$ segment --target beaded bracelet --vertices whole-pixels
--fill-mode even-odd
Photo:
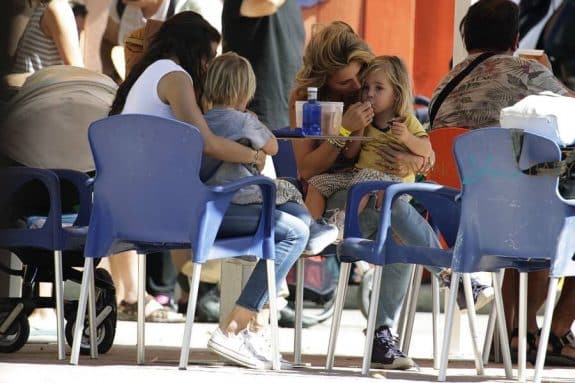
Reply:
[[[326,141],[330,144],[334,146],[340,150],[345,146],[345,141],[341,139],[335,138],[330,138]]]

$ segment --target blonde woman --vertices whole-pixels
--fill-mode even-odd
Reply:
[[[290,98],[290,125],[295,128],[295,101],[305,99],[307,86],[319,87],[319,100],[344,101],[344,113],[342,120],[343,132],[360,136],[366,127],[374,122],[375,111],[369,101],[360,102],[361,80],[374,56],[367,45],[353,30],[350,26],[342,22],[335,22],[326,26],[313,35],[304,53],[303,66],[296,78],[296,86]],[[411,273],[411,264],[386,265],[383,271],[372,356],[372,366],[376,368],[395,369],[407,369],[415,366],[413,360],[399,350],[397,340],[391,330],[405,294]],[[307,181],[314,176],[325,173],[337,173],[354,170],[354,160],[345,156],[341,139],[321,140],[295,140],[293,144],[299,173],[303,181]],[[440,247],[432,228],[406,200],[399,199],[393,204],[391,224],[394,235],[404,243],[417,246]],[[401,177],[428,167],[433,161],[433,152],[429,153],[431,159],[411,153],[397,143],[393,142],[379,148],[376,155],[385,166],[385,173]],[[369,204],[359,216],[364,237],[371,238],[377,229],[378,212]],[[330,214],[344,207],[348,190],[340,190],[327,199],[326,212]]]
[[[343,157],[354,160],[359,154],[358,160],[352,172],[320,174],[309,179],[309,184],[306,196],[306,205],[315,218],[323,215],[325,208],[325,198],[329,198],[334,193],[360,182],[376,180],[415,182],[415,173],[412,169],[401,177],[397,175],[388,173],[388,163],[380,159],[379,149],[389,145],[396,145],[406,152],[426,158],[430,157],[432,153],[431,143],[423,127],[412,113],[412,94],[409,75],[406,66],[398,56],[381,56],[374,59],[364,74],[365,79],[361,95],[363,101],[369,102],[374,112],[374,117],[371,123],[357,133],[372,138],[369,142],[334,140],[336,144],[342,147]],[[361,212],[368,202],[368,197],[364,197],[358,210]]]

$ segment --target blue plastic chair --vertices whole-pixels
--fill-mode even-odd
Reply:
[[[7,212],[13,198],[23,186],[32,182],[41,182],[46,189],[50,206],[48,214],[43,225],[39,228],[17,227],[8,225],[0,229],[0,248],[6,249],[20,256],[26,256],[25,264],[31,258],[30,263],[42,264],[51,262],[40,259],[35,259],[30,253],[30,249],[48,250],[53,252],[55,303],[57,318],[57,337],[58,359],[61,360],[65,358],[63,285],[62,256],[62,251],[80,251],[84,244],[86,231],[83,227],[87,225],[91,207],[90,194],[86,185],[87,176],[83,173],[70,170],[52,170],[22,167],[8,167],[0,170],[0,209]],[[79,194],[80,204],[80,209],[72,227],[63,227],[60,194],[60,180],[66,180],[74,185]],[[9,316],[19,323],[21,333],[16,341],[25,343],[28,337],[29,327],[27,317],[31,308],[26,306],[21,298],[9,298],[11,308]],[[38,302],[44,307],[50,303],[51,299],[38,297]],[[26,274],[17,273],[25,278]],[[3,327],[8,323],[2,323]]]
[[[89,139],[96,166],[93,199],[93,208],[85,250],[85,266],[78,308],[78,318],[83,318],[86,307],[86,294],[93,295],[93,259],[132,249],[136,250],[139,256],[138,267],[139,278],[138,295],[138,364],[144,363],[144,308],[145,254],[160,249],[191,248],[194,266],[190,284],[190,292],[179,367],[184,370],[188,363],[192,325],[194,320],[201,266],[206,260],[251,255],[267,260],[268,282],[273,347],[274,355],[278,355],[277,318],[274,264],[274,237],[275,187],[274,181],[262,176],[250,177],[221,186],[209,187],[203,184],[199,177],[203,146],[203,140],[197,128],[181,122],[147,115],[118,115],[93,122],[89,130]],[[229,238],[217,238],[218,229],[235,192],[248,185],[259,185],[264,199],[259,226],[253,235]],[[76,342],[84,324],[77,323],[70,363],[77,364],[79,346]],[[274,369],[280,369],[277,356],[273,362]],[[92,334],[94,321],[91,317],[90,324]]]
[[[575,248],[575,203],[560,196],[557,189],[558,177],[550,175],[530,176],[522,172],[537,163],[557,161],[561,158],[560,149],[555,143],[545,138],[525,133],[520,159],[515,159],[510,130],[498,128],[485,128],[463,135],[456,140],[454,150],[462,183],[461,206],[461,218],[456,245],[453,252],[452,270],[455,275],[480,271],[495,271],[501,268],[517,268],[520,272],[520,313],[526,313],[526,272],[550,266],[550,279],[544,323],[541,335],[535,371],[535,381],[540,382],[547,344],[558,279],[563,276],[575,276],[575,263],[572,258]],[[525,368],[526,332],[525,315],[520,314],[519,333],[519,378],[522,379]],[[450,298],[447,310],[446,329],[450,328],[459,278],[453,276]],[[444,380],[450,334],[447,330],[444,335],[444,344],[440,374],[440,380]],[[497,313],[504,312],[499,293],[500,284],[494,274]],[[508,342],[502,342],[504,361],[508,356]],[[499,326],[500,334],[507,334],[504,321]]]
[[[367,376],[370,368],[372,349],[382,271],[382,267],[388,264],[401,263],[446,267],[451,265],[451,251],[437,248],[429,248],[418,246],[400,245],[391,237],[391,207],[393,202],[404,193],[410,194],[426,207],[435,224],[443,234],[448,243],[454,243],[459,219],[459,204],[456,200],[459,191],[445,186],[428,183],[405,184],[380,181],[355,184],[350,190],[347,201],[343,243],[338,247],[338,254],[342,263],[338,283],[334,317],[331,328],[326,365],[326,369],[331,370],[334,364],[334,357],[337,338],[350,270],[351,263],[360,260],[376,265],[373,282],[362,368],[362,374]],[[385,189],[384,205],[381,211],[380,222],[375,240],[363,239],[358,220],[358,208],[360,200],[369,193]],[[482,373],[482,364],[478,360],[477,372]]]

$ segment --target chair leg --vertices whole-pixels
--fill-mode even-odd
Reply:
[[[336,298],[333,317],[331,325],[326,362],[326,370],[332,370],[334,366],[335,351],[337,340],[346,294],[347,288],[351,267],[351,263],[342,262],[341,265],[339,278],[336,293]]]
[[[467,314],[468,318],[472,341],[472,345],[473,349],[477,375],[484,375],[483,363],[482,356],[479,350],[479,338],[477,332],[477,322],[473,296],[472,292],[471,281],[471,277],[469,273],[464,273],[463,275],[464,291],[468,310]]]
[[[294,362],[297,366],[302,364],[302,330],[303,326],[302,322],[303,318],[303,304],[304,282],[304,277],[305,259],[301,257],[297,260],[296,269],[296,285],[295,308],[294,349]]]
[[[275,271],[275,265],[274,260],[266,259],[268,289],[270,313],[270,322],[272,338],[272,369],[276,371],[280,371],[279,348],[279,336],[278,321],[277,298]]]
[[[62,252],[58,250],[54,250],[54,281],[56,304],[57,328],[57,338],[58,360],[62,360],[65,359],[65,349],[64,326],[64,318],[63,307],[64,303],[63,296],[63,285],[62,262]]]
[[[146,254],[138,252],[138,285],[137,298],[138,302],[137,309],[137,364],[141,365],[145,363],[145,292],[146,270]]]
[[[433,359],[434,361],[433,368],[437,370],[439,369],[440,360],[439,339],[439,326],[440,304],[440,291],[439,278],[433,274],[431,278],[432,290],[432,315],[433,337]]]
[[[76,365],[78,364],[84,323],[88,294],[88,287],[90,283],[93,283],[92,273],[94,265],[92,258],[86,257],[84,263],[81,288],[80,289],[80,295],[78,301],[78,306],[74,331],[73,341],[70,360],[70,364]]]
[[[444,334],[442,348],[440,366],[438,376],[438,381],[442,382],[446,380],[446,372],[449,354],[449,347],[451,339],[451,331],[453,323],[453,318],[456,302],[460,273],[453,272],[451,278],[451,282],[450,287],[448,304],[446,309]]]
[[[559,277],[550,277],[549,284],[545,307],[544,320],[538,347],[536,362],[535,366],[534,383],[540,383],[542,378],[542,374],[548,345],[550,329],[553,315],[554,305],[557,294],[557,286],[559,281]]]
[[[409,351],[415,316],[418,298],[420,290],[421,285],[421,281],[423,274],[423,265],[417,265],[414,269],[413,278],[411,288],[411,293],[409,299],[404,303],[408,304],[407,313],[404,330],[402,337],[400,340],[402,343],[401,350],[407,355]]]
[[[518,335],[518,381],[523,382],[525,381],[526,360],[527,346],[526,340],[527,326],[527,299],[528,277],[528,273],[524,272],[520,272],[519,279],[519,302]]]
[[[483,361],[484,365],[489,363],[489,355],[490,354],[492,345],[495,341],[494,337],[496,320],[496,305],[492,304],[489,316],[486,333],[483,350]],[[502,284],[504,275],[504,269],[501,269],[499,273],[493,273],[493,276],[499,278],[500,285]]]
[[[407,287],[405,294],[403,303],[399,314],[399,318],[397,322],[397,333],[400,341],[399,346],[400,349],[403,350],[404,346],[405,333],[407,325],[407,321],[409,320],[409,311],[411,299],[413,292],[413,286],[415,278],[416,267],[411,268],[409,281]]]
[[[383,266],[377,265],[375,269],[369,311],[366,338],[364,348],[364,353],[362,367],[362,375],[368,376],[371,364],[371,360],[375,327],[379,297],[382,276]]]
[[[97,339],[96,308],[95,280],[95,271],[92,267],[91,274],[91,282],[88,287],[88,308],[90,343],[90,353],[92,360],[98,357]]]
[[[193,269],[191,278],[188,280],[190,284],[190,290],[188,298],[188,302],[182,346],[180,356],[179,369],[184,371],[187,367],[189,359],[189,352],[191,339],[192,327],[195,319],[195,315],[200,279],[202,264],[198,263],[193,263]]]
[[[508,379],[512,379],[513,375],[510,354],[510,350],[508,340],[508,334],[506,326],[503,305],[503,301],[501,293],[501,284],[499,283],[499,279],[495,273],[493,273],[493,282],[495,294],[496,313],[499,336],[503,359],[506,377]]]

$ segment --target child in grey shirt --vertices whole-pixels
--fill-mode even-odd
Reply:
[[[255,114],[245,111],[246,106],[254,94],[256,85],[255,76],[249,62],[244,58],[232,52],[228,52],[216,58],[211,62],[207,71],[202,101],[205,112],[204,118],[214,134],[242,143],[255,149],[262,155],[275,155],[278,150],[277,140],[270,130],[260,122]],[[210,157],[204,156],[202,164],[201,178],[207,185],[219,185],[250,176],[260,174],[255,167],[239,163],[223,162]],[[310,216],[310,237],[306,250],[306,254],[318,254],[326,247],[337,239],[338,230],[335,226],[314,221]],[[289,201],[304,205],[301,193],[293,184],[285,180],[277,179],[276,184],[276,205],[278,210],[282,210],[282,205]],[[234,195],[232,203],[239,204],[254,204],[261,203],[262,199],[259,187],[255,185],[243,188]]]

